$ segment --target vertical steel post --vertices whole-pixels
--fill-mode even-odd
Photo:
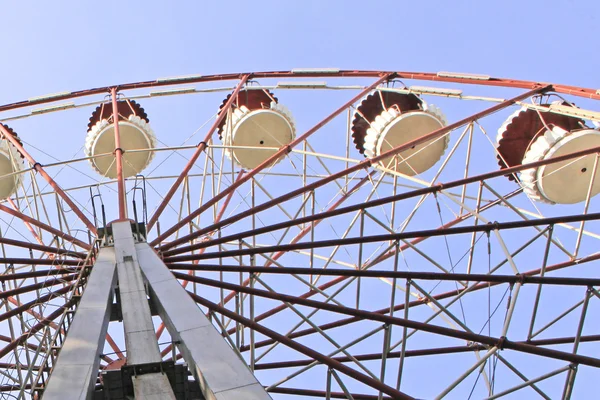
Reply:
[[[127,365],[133,365],[162,362],[157,340],[155,334],[152,318],[142,275],[138,261],[130,221],[112,222],[117,271],[119,280],[119,289],[125,333],[125,339],[127,351]],[[132,380],[136,398],[176,399],[166,374],[159,372],[133,376]]]
[[[125,196],[126,195],[124,178],[123,173],[123,150],[121,147],[121,141],[119,127],[119,116],[117,98],[117,88],[113,86],[110,90],[112,103],[114,132],[115,148],[114,152],[117,177],[119,213],[119,219],[122,220],[127,218],[127,210]]]

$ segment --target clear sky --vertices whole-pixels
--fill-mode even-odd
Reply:
[[[414,1],[226,1],[176,1],[170,2],[109,0],[101,2],[70,1],[48,2],[3,2],[0,34],[3,55],[0,104],[43,94],[174,75],[317,67],[435,71],[445,70],[488,74],[494,76],[557,82],[600,88],[598,52],[593,40],[600,10],[600,3],[594,0]]]

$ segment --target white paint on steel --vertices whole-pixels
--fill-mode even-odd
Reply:
[[[428,105],[423,101],[423,111],[413,111],[402,113],[392,107],[384,111],[371,122],[365,136],[364,149],[365,155],[370,158],[377,156],[403,144],[411,141],[445,126],[447,121],[440,109],[433,105]],[[378,164],[384,167],[409,176],[417,175],[426,171],[438,162],[444,154],[449,144],[449,134],[439,139],[433,139],[410,148],[401,152],[396,156],[384,159]]]
[[[143,279],[137,257],[130,221],[125,221],[112,223],[119,287],[121,308],[125,332],[125,338],[127,353],[127,365],[161,362],[162,358],[159,349]],[[176,399],[166,375],[162,373],[150,373],[143,379],[133,379],[134,392],[146,399]],[[148,380],[152,381],[152,385],[147,385]]]
[[[178,342],[178,346],[196,379],[199,383],[204,396],[208,400],[270,400],[271,398],[260,384],[244,362],[225,341],[201,310],[152,249],[147,243],[138,243],[136,246],[138,258],[144,277],[147,282],[159,313],[165,324],[173,340]]]
[[[103,347],[109,321],[111,305],[113,297],[113,289],[116,283],[115,253],[113,248],[101,248],[82,297],[55,366],[43,396],[44,400],[61,400],[65,399],[82,400],[91,398],[96,382],[100,360],[100,354]]]

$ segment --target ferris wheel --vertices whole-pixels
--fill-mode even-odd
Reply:
[[[0,398],[13,399],[234,399],[593,398],[600,365],[600,299],[598,269],[600,230],[598,206],[600,134],[599,90],[470,74],[341,70],[331,68],[175,77],[48,95],[0,106],[0,283]]]

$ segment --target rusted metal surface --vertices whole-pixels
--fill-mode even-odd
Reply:
[[[368,243],[404,240],[420,237],[427,237],[451,235],[478,232],[486,232],[497,231],[563,223],[600,220],[600,213],[591,213],[589,214],[580,214],[529,220],[521,220],[506,222],[497,222],[488,224],[439,229],[422,230],[390,234],[366,236],[349,238],[286,244],[256,248],[221,251],[214,253],[193,254],[181,256],[164,257],[165,262],[171,263],[175,262],[207,259],[245,255],[268,253],[279,251],[293,251],[297,250]]]
[[[600,286],[600,278],[581,278],[546,276],[514,275],[501,275],[454,273],[427,272],[415,271],[387,271],[331,268],[323,269],[318,269],[295,267],[273,268],[261,266],[211,265],[184,264],[168,263],[168,267],[173,270],[206,271],[249,273],[283,274],[287,275],[296,274],[328,276],[364,277],[381,278],[393,278],[415,280],[456,281],[481,282],[512,283],[520,282],[522,284],[539,284],[569,286]]]

